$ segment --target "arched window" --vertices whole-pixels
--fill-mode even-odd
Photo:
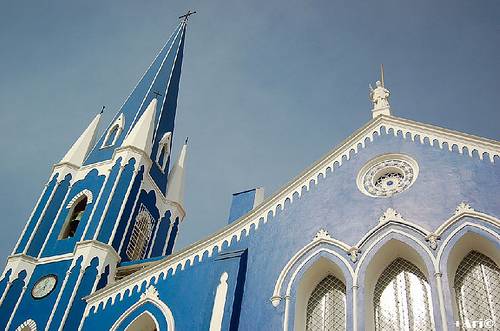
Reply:
[[[70,238],[74,236],[87,206],[88,200],[87,195],[82,195],[73,205],[70,210],[68,214],[69,216],[64,225],[59,236],[59,239],[63,239]]]
[[[125,119],[123,113],[113,122],[106,134],[102,144],[101,148],[103,148],[115,145],[116,142],[119,136],[122,132],[124,127],[124,123]]]
[[[125,331],[157,331],[157,323],[153,317],[148,312],[144,312],[129,325],[126,327]]]
[[[37,327],[36,322],[31,319],[29,319],[27,320],[17,327],[15,331],[37,331]]]
[[[346,320],[346,289],[344,283],[332,275],[327,275],[316,287],[313,291],[308,301],[306,315],[306,331],[314,331],[345,330]]]
[[[119,129],[119,127],[118,125],[114,125],[110,130],[106,138],[106,141],[104,142],[104,146],[109,146],[114,145],[114,143],[117,137]]]
[[[130,260],[135,260],[144,258],[147,246],[152,233],[153,227],[153,218],[147,210],[142,206],[138,214],[134,225],[129,243],[127,247],[126,254]]]
[[[460,325],[466,325],[475,321],[484,321],[489,320],[496,321],[500,321],[500,270],[494,261],[482,254],[476,251],[471,251],[461,262],[455,275],[455,290],[460,321]]]
[[[406,260],[401,258],[397,258],[383,271],[375,286],[374,299],[374,305],[375,327],[376,331],[391,330],[408,330],[421,331],[433,330],[430,296],[430,287],[424,274],[414,265]]]
[[[158,144],[158,150],[156,158],[156,161],[158,165],[162,171],[165,171],[166,164],[169,156],[170,154],[171,136],[171,132],[166,132],[161,139]]]

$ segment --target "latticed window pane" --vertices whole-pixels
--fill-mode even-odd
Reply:
[[[432,320],[430,304],[430,287],[425,276],[416,266],[401,258],[397,258],[384,270],[376,284],[374,296],[374,306],[375,326],[377,331],[425,331],[434,329]]]
[[[490,320],[500,324],[500,270],[494,261],[482,254],[476,251],[471,251],[462,261],[457,270],[455,277],[455,290],[460,319],[460,324],[464,331],[467,326],[480,321],[482,322]],[[492,330],[500,330],[500,326],[496,324]]]
[[[345,286],[340,280],[330,274],[322,280],[313,291],[307,305],[306,318],[306,331],[329,331],[346,330],[346,316],[346,291]]]
[[[130,260],[135,260],[140,259],[144,257],[147,246],[152,233],[153,227],[153,218],[145,208],[141,206],[141,209],[138,214],[136,220],[129,243],[127,247],[126,253]]]

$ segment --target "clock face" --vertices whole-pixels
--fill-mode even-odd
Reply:
[[[33,287],[32,292],[32,296],[36,299],[40,299],[45,297],[51,293],[54,289],[57,283],[57,277],[54,275],[47,275],[42,277],[37,281]]]

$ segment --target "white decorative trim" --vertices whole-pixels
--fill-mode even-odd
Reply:
[[[48,233],[47,236],[46,236],[37,256],[38,260],[41,257],[50,238],[52,234],[54,228],[59,218],[61,212],[62,212],[64,204],[67,200],[72,188],[72,187],[71,183],[68,187],[65,195],[60,206],[59,207],[56,215],[53,222],[52,223]]]
[[[86,196],[87,198],[87,204],[89,204],[93,202],[93,196],[91,191],[87,189],[84,189],[74,196],[69,202],[66,207],[68,209],[72,208],[75,203],[83,196]]]
[[[313,239],[313,241],[321,240],[322,239],[327,240],[331,239],[330,235],[329,235],[328,231],[324,230],[325,229],[320,229],[317,233]]]
[[[147,267],[130,275],[119,282],[108,286],[94,293],[87,298],[89,305],[97,309],[100,303],[105,303],[110,297],[113,303],[116,298],[122,299],[126,290],[132,291],[135,285],[139,286],[145,279],[148,285],[159,280],[161,273],[164,280],[170,272],[173,276],[179,270],[184,270],[187,265],[192,265],[196,259],[200,263],[203,259],[204,255],[211,257],[214,252],[219,250],[224,245],[229,245],[232,237],[226,238],[226,230],[238,227],[231,225],[203,241],[198,242],[160,261],[156,264]],[[444,230],[460,220],[464,216],[476,217],[498,226],[500,225],[500,221],[492,216],[477,212],[465,212],[467,213],[456,215],[448,220],[440,227],[434,233],[439,235]],[[352,246],[336,239],[331,239],[328,243],[343,249],[346,253],[350,255],[349,251],[353,248],[362,248],[369,239],[383,227],[387,226],[392,220],[383,224],[378,224],[367,233],[363,237],[358,243]],[[401,225],[415,230],[425,237],[432,233],[414,223],[408,222],[401,218],[397,223]],[[324,239],[310,242],[312,246],[324,242]],[[241,233],[232,234],[239,241]]]
[[[140,299],[141,300],[143,301],[147,299],[155,300],[159,300],[159,294],[157,290],[154,286],[150,285],[146,290],[145,292],[141,294]]]
[[[37,327],[36,322],[31,319],[29,319],[25,321],[14,330],[17,331],[23,331],[27,326],[29,329],[29,331],[37,331]]]
[[[166,132],[158,143],[157,154],[155,160],[158,166],[162,172],[165,172],[167,161],[170,155],[171,149],[170,151],[172,133],[170,132]],[[163,158],[164,159],[160,160],[161,153],[165,148],[165,152],[163,156]],[[160,166],[160,162],[161,160],[161,164]]]
[[[454,215],[456,215],[467,212],[473,212],[474,210],[468,203],[462,202],[461,202],[457,207],[454,213]]]
[[[372,197],[389,197],[401,192],[411,187],[418,177],[419,171],[418,163],[410,156],[403,154],[390,153],[381,155],[367,162],[360,170],[356,179],[356,183],[359,190],[366,195]]]
[[[44,186],[44,188],[37,201],[34,208],[33,209],[27,222],[26,223],[20,236],[16,243],[16,244],[11,254],[12,256],[16,252],[26,232],[29,225],[33,218],[33,216],[35,212],[38,208],[42,198],[45,194],[50,183],[54,178],[54,176],[51,176],[49,180]]]
[[[60,185],[60,181],[58,180],[54,186],[54,187],[49,197],[46,202],[44,207],[39,217],[38,218],[34,228],[33,229],[22,253],[26,254],[37,231],[42,220],[45,216],[47,210],[52,201],[53,197],[55,194]]]
[[[151,303],[161,310],[167,322],[168,330],[171,331],[175,331],[175,322],[171,311],[167,305],[160,299],[157,291],[154,286],[150,285],[146,290],[140,297],[138,301],[124,312],[113,325],[110,330],[115,331],[121,324],[132,312],[143,304],[147,302]]]
[[[379,219],[379,223],[382,224],[384,224],[390,221],[403,222],[404,222],[404,220],[400,214],[398,212],[391,208],[388,208],[384,213]]]
[[[332,246],[337,247],[346,252],[351,250],[350,246],[338,240],[331,238],[331,237],[320,230],[323,236],[319,238],[317,234],[312,242],[308,244],[298,251],[287,263],[280,273],[276,282],[271,300],[272,304],[276,307],[279,303],[282,297],[280,293],[284,282],[287,276],[291,271],[294,265],[304,256],[313,250],[315,253],[309,255],[308,259],[301,264],[301,266],[307,262],[311,257],[322,251],[327,251],[337,256],[342,260],[352,276],[354,275],[354,270],[347,260],[336,252],[330,249],[318,248],[321,244],[326,244]],[[289,295],[288,287],[285,295]]]
[[[119,117],[112,123],[107,131],[107,132],[101,146],[101,149],[112,146],[114,146],[120,135],[123,131],[125,124],[125,118],[123,113],[121,113]],[[110,136],[116,129],[116,133],[111,142],[108,141],[110,137]]]

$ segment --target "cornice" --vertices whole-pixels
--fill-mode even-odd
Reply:
[[[355,153],[366,146],[366,139],[373,141],[375,135],[380,135],[384,127],[387,134],[393,133],[395,135],[402,134],[403,139],[407,139],[409,134],[412,141],[418,136],[422,145],[427,137],[432,147],[436,141],[441,149],[446,142],[449,151],[453,150],[453,146],[457,146],[460,154],[465,147],[471,157],[476,150],[480,159],[484,159],[484,153],[488,153],[489,159],[492,163],[495,156],[500,156],[500,142],[438,127],[391,116],[381,115],[371,120],[314,164],[296,177],[276,193],[244,216],[205,239],[201,240],[145,269],[126,277],[118,283],[95,293],[88,298],[89,304],[95,305],[104,298],[112,295],[113,291],[119,288],[127,288],[132,284],[143,281],[145,276],[149,275],[153,279],[157,280],[161,273],[165,279],[170,269],[174,275],[179,266],[182,271],[188,263],[192,265],[197,257],[200,262],[205,254],[209,257],[215,252],[220,251],[225,243],[228,247],[233,240],[239,241],[242,235],[248,235],[252,225],[256,231],[261,221],[265,223],[279,210],[283,208],[286,200],[293,202],[295,196],[300,197],[304,189],[309,190],[311,183],[316,184],[319,177],[327,175],[327,169],[333,169],[335,164],[341,165]]]

